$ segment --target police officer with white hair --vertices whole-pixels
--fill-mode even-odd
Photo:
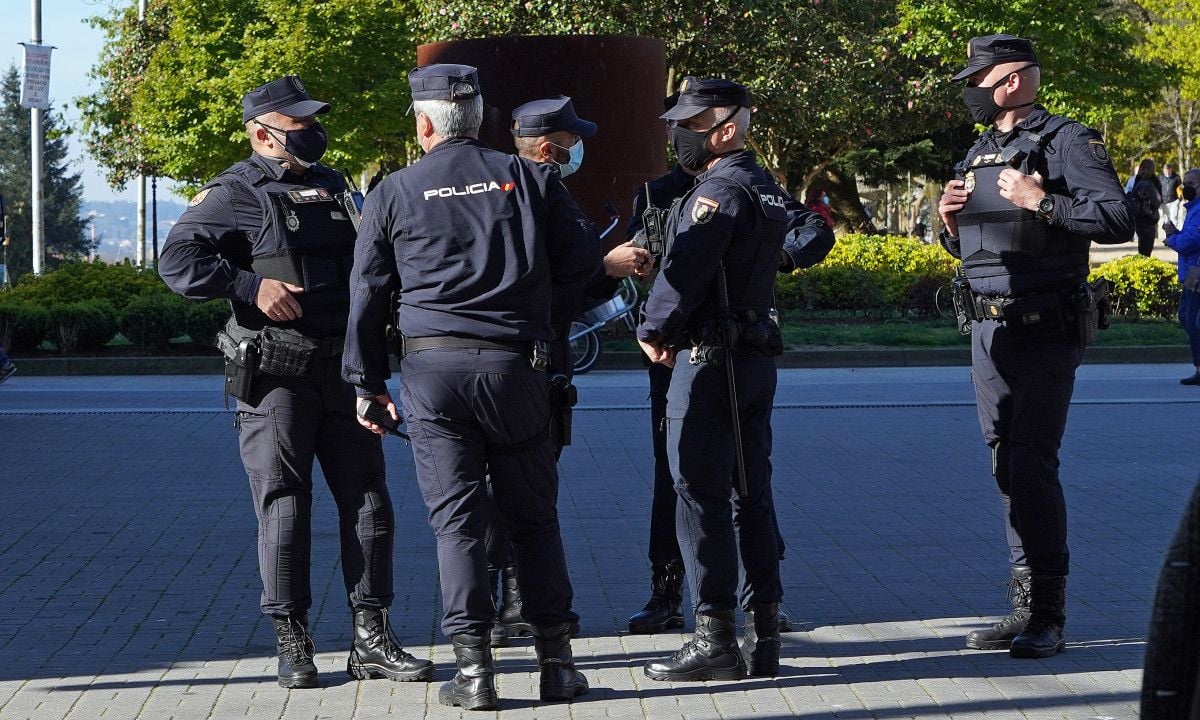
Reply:
[[[531,624],[540,671],[539,694],[545,701],[568,701],[588,690],[587,680],[574,667],[570,646],[571,590],[557,516],[558,477],[551,437],[548,362],[551,286],[583,285],[601,262],[596,232],[571,199],[554,168],[490,149],[477,139],[484,112],[477,71],[466,65],[439,64],[416,68],[410,75],[418,140],[426,153],[418,163],[391,174],[367,196],[355,251],[344,373],[362,398],[374,399],[396,419],[400,416],[385,383],[389,376],[385,326],[394,325],[403,377],[402,408],[412,441],[418,483],[436,539],[443,608],[442,632],[452,641],[459,672],[439,692],[440,703],[469,709],[494,709],[498,704],[488,635],[496,616],[488,580],[484,538],[489,505],[485,485],[489,473],[495,505],[511,536],[523,599],[523,616]],[[365,420],[363,424],[380,433],[384,429]]]

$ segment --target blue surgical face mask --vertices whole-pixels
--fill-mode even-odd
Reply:
[[[565,178],[578,171],[582,165],[584,154],[584,148],[582,139],[578,139],[576,143],[569,148],[565,148],[556,144],[554,146],[568,151],[569,157],[567,162],[558,164],[561,178]]]

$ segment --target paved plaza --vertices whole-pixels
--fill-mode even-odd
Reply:
[[[803,625],[784,639],[784,665],[779,678],[677,685],[652,682],[641,673],[645,659],[676,650],[686,635],[630,636],[624,621],[648,596],[647,528],[651,478],[646,376],[641,372],[595,372],[581,378],[574,444],[563,454],[560,516],[583,634],[573,648],[594,689],[573,705],[539,705],[532,648],[527,640],[497,652],[502,710],[469,717],[578,718],[1135,718],[1147,621],[1159,564],[1200,468],[1179,450],[1200,410],[1200,390],[1178,386],[1184,366],[1082,366],[1062,456],[1072,546],[1067,652],[1046,661],[1012,660],[1005,652],[965,651],[961,637],[1004,612],[1005,548],[987,451],[980,441],[967,368],[782,371],[775,415],[775,488],[780,524],[789,549],[784,563],[785,609]],[[35,378],[16,376],[0,389],[0,719],[150,718],[456,718],[465,713],[437,704],[437,685],[452,676],[453,655],[441,632],[434,546],[405,444],[388,438],[389,477],[397,518],[395,630],[408,649],[438,663],[434,684],[353,681],[344,674],[350,622],[338,566],[335,513],[321,480],[314,509],[313,622],[321,689],[284,691],[275,684],[272,629],[259,613],[254,516],[235,443],[232,414],[222,409],[219,377]]]

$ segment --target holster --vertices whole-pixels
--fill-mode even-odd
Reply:
[[[259,365],[259,348],[255,337],[237,333],[236,325],[217,332],[217,346],[225,357],[224,392],[227,407],[230,396],[244,402],[250,402]]]
[[[551,414],[550,433],[552,441],[557,448],[562,448],[571,444],[572,438],[573,407],[577,404],[578,396],[577,389],[566,376],[559,374],[550,378],[550,396]]]

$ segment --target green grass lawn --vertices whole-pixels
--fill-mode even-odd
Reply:
[[[843,348],[850,347],[951,347],[968,345],[968,338],[959,333],[952,320],[884,320],[823,315],[807,317],[794,314],[783,319],[784,346],[794,350],[799,349],[835,347]],[[1110,329],[1101,332],[1095,345],[1106,346],[1150,346],[1187,344],[1187,337],[1176,321],[1153,319],[1131,322],[1116,317]],[[605,338],[605,350],[635,350],[636,344],[629,335]]]

